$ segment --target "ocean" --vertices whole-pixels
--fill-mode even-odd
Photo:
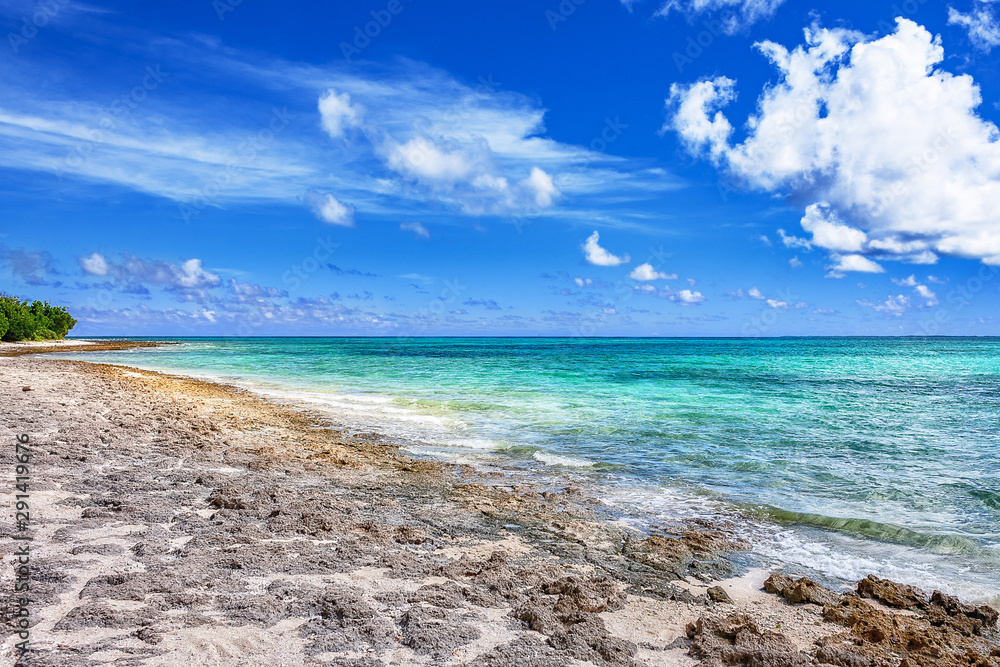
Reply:
[[[100,353],[54,355],[223,380],[326,411],[348,426],[379,431],[413,455],[471,464],[554,485],[581,484],[595,491],[626,521],[643,530],[696,517],[732,521],[755,546],[745,565],[782,568],[842,587],[870,573],[983,602],[1000,603],[1000,339],[964,338],[627,339],[475,338],[186,338],[172,346]]]

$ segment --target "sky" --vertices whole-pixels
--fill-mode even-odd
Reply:
[[[484,0],[477,2],[401,0],[277,3],[258,0],[207,0],[154,3],[0,0],[0,292],[67,306],[79,322],[72,334],[80,336],[461,335],[556,336],[1000,335],[1000,66],[1000,3],[993,0],[824,2],[769,0]]]

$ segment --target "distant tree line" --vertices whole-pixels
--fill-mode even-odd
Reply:
[[[22,300],[0,292],[0,338],[4,341],[37,341],[64,338],[77,322],[67,311],[65,307],[52,306],[47,302]]]

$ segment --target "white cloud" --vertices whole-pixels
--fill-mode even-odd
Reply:
[[[403,144],[392,144],[386,161],[391,168],[416,180],[434,183],[443,182],[453,182],[467,178],[474,168],[472,158],[459,149],[447,151],[425,137],[416,137]]]
[[[350,95],[346,93],[338,94],[332,89],[319,98],[318,106],[320,113],[322,125],[328,134],[335,138],[343,137],[347,128],[358,127],[361,121],[361,110],[352,104]]]
[[[272,287],[259,285],[250,283],[240,283],[234,278],[229,281],[228,285],[230,289],[237,297],[244,298],[271,298],[288,297],[287,291]]]
[[[800,268],[804,265],[801,260],[799,260],[798,256],[795,256],[789,260],[788,263],[791,268]]]
[[[179,270],[174,273],[175,280],[175,284],[180,287],[195,288],[210,286],[217,286],[221,283],[219,276],[205,271],[202,264],[202,260],[194,258],[186,261],[182,263]]]
[[[848,255],[832,255],[835,264],[828,267],[827,277],[842,278],[847,272],[878,273],[882,273],[885,271],[884,267],[862,255],[854,254]]]
[[[640,281],[665,280],[673,280],[677,279],[677,275],[658,272],[648,263],[644,263],[633,269],[629,276],[632,280]]]
[[[938,305],[939,302],[936,294],[925,285],[916,285],[915,290],[918,295],[926,300],[926,306],[933,306]]]
[[[777,229],[778,233],[784,245],[790,248],[799,248],[807,251],[812,249],[811,243],[806,239],[786,234],[785,229]]]
[[[705,299],[701,292],[684,289],[676,292],[675,300],[684,305],[694,305],[703,302]]]
[[[657,12],[657,16],[668,16],[673,10],[683,14],[690,22],[699,16],[713,12],[720,12],[721,16],[718,25],[726,34],[733,34],[759,21],[769,19],[773,16],[784,0],[665,0]],[[632,0],[622,0],[623,4],[631,8]]]
[[[74,182],[109,184],[175,200],[186,215],[237,202],[301,205],[302,191],[332,191],[362,211],[386,215],[448,215],[457,210],[472,215],[546,215],[560,203],[560,215],[585,219],[600,213],[620,216],[640,208],[634,202],[684,186],[680,181],[645,161],[595,152],[585,146],[558,142],[546,136],[544,108],[536,97],[505,90],[489,78],[469,85],[441,70],[403,59],[378,68],[307,65],[223,47],[216,40],[174,39],[157,74],[164,84],[140,91],[147,98],[142,104],[108,104],[144,80],[154,81],[139,65],[136,81],[101,79],[80,62],[68,61],[63,76],[80,84],[70,89],[52,82],[43,65],[26,61],[0,78],[0,167],[49,173]],[[170,85],[175,71],[193,72],[195,86],[210,87],[213,94],[193,102],[189,86]],[[144,35],[124,36],[126,53],[145,53]],[[421,146],[438,151],[423,165],[414,165]],[[285,99],[290,107],[269,108],[260,100]],[[241,115],[227,112],[248,99],[254,100]]]
[[[939,302],[936,294],[925,285],[919,283],[914,274],[904,279],[891,278],[891,281],[895,284],[902,287],[912,287],[917,295],[925,300],[925,305],[930,306],[936,306]]]
[[[577,286],[581,288],[590,286],[593,281],[589,278],[585,278],[577,277],[573,279]]]
[[[534,200],[536,205],[540,208],[547,208],[551,206],[559,195],[559,190],[555,187],[552,177],[544,171],[537,167],[533,167],[530,176],[521,183],[530,192],[534,193]]]
[[[766,302],[769,307],[775,309],[786,309],[789,307],[787,302],[773,299],[767,299]]]
[[[832,251],[852,253],[859,252],[863,250],[868,239],[864,232],[845,225],[833,211],[825,204],[810,204],[806,209],[804,217],[800,221],[802,228],[812,234],[812,244]]]
[[[1000,44],[1000,24],[995,13],[989,6],[996,0],[973,0],[973,10],[969,13],[962,13],[949,5],[948,12],[948,25],[958,25],[966,29],[970,40],[975,47],[983,51],[989,51]]]
[[[400,224],[400,230],[413,232],[418,238],[429,239],[430,237],[430,232],[421,222],[405,222]]]
[[[582,247],[587,261],[591,264],[599,266],[617,266],[631,262],[630,258],[627,254],[622,257],[617,256],[611,253],[599,245],[599,234],[596,230],[592,235],[588,237]]]
[[[220,286],[222,282],[219,275],[205,270],[201,259],[193,258],[185,261],[178,265],[163,261],[144,259],[132,254],[123,254],[120,259],[109,259],[96,253],[86,260],[94,260],[95,255],[103,260],[103,266],[98,262],[89,261],[91,268],[103,269],[105,273],[93,274],[110,276],[126,289],[135,293],[144,293],[144,285],[156,285],[186,293]],[[87,270],[83,259],[80,264]]]
[[[108,273],[108,265],[104,256],[95,252],[90,257],[80,258],[79,261],[81,267],[85,273],[96,276],[106,276]]]
[[[327,193],[320,196],[313,205],[313,210],[316,216],[321,220],[328,223],[341,226],[354,227],[354,208],[343,203],[331,194]]]
[[[852,270],[880,271],[869,257],[928,263],[943,255],[978,259],[1000,265],[1000,228],[995,223],[995,203],[1000,197],[1000,130],[975,112],[982,100],[979,88],[969,75],[956,76],[940,68],[945,53],[940,41],[916,23],[900,18],[895,33],[876,40],[846,29],[806,29],[806,44],[791,51],[770,41],[758,46],[780,72],[778,83],[766,89],[747,125],[747,137],[740,143],[732,143],[733,127],[719,109],[736,97],[734,81],[725,77],[671,88],[666,128],[676,130],[692,152],[702,153],[750,187],[808,202],[802,225],[814,235],[812,241],[781,236],[790,248],[818,244],[834,254],[834,274]]]
[[[857,303],[862,306],[871,308],[875,311],[894,316],[902,316],[908,309],[910,305],[910,299],[904,295],[899,295],[893,296],[891,295],[884,301],[873,302],[869,300],[858,300]]]
[[[764,294],[756,287],[751,287],[747,292],[747,296],[754,299],[762,300],[766,298]]]

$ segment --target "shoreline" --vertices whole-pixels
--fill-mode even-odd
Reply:
[[[39,558],[45,573],[32,642],[57,664],[90,664],[85,655],[144,655],[143,664],[278,664],[269,652],[280,646],[287,664],[574,664],[640,664],[691,665],[734,649],[714,628],[742,614],[741,629],[764,647],[808,660],[824,654],[824,640],[854,632],[861,621],[914,618],[931,613],[912,602],[904,613],[866,605],[853,625],[824,619],[846,599],[831,591],[817,595],[822,605],[784,591],[793,604],[759,590],[767,573],[753,572],[737,579],[728,555],[741,549],[740,537],[725,525],[693,525],[683,534],[643,534],[609,520],[602,503],[571,486],[558,493],[526,485],[505,486],[501,475],[406,456],[375,433],[350,433],[326,415],[269,400],[235,387],[124,367],[21,356],[0,361],[7,405],[5,437],[18,432],[18,419],[31,425],[42,451],[35,464]],[[981,650],[986,664],[1000,664],[982,633],[943,640],[948,651]],[[871,642],[851,650],[890,654],[889,646]],[[707,589],[720,580],[733,601]],[[954,606],[949,618],[968,618],[970,613]],[[0,653],[11,656],[10,636]],[[12,588],[5,572],[4,595]]]
[[[175,344],[169,341],[108,340],[96,339],[59,339],[61,340],[38,341],[0,342],[0,358],[36,354],[63,352],[78,352],[117,351],[135,348],[147,348]]]

